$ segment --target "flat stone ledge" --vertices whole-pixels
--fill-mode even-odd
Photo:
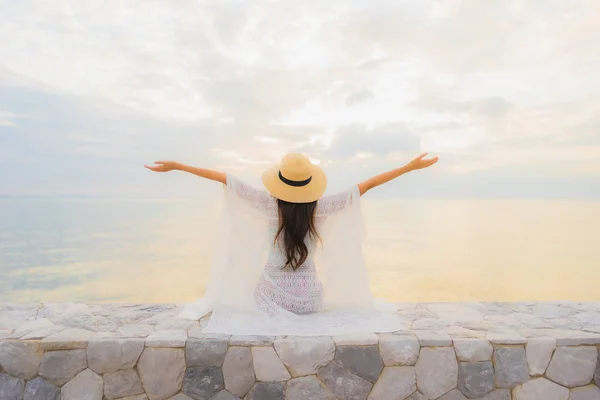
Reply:
[[[310,398],[367,400],[372,399],[453,399],[518,400],[555,398],[576,399],[597,398],[600,392],[600,303],[535,302],[525,303],[398,304],[398,312],[406,322],[406,331],[320,337],[210,335],[202,332],[205,322],[178,320],[177,315],[182,307],[175,305],[0,304],[0,399],[65,400],[77,398],[118,400],[261,399],[293,399]]]

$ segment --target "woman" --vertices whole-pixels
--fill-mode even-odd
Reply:
[[[408,172],[429,167],[437,162],[438,158],[425,159],[426,152],[404,166],[376,176],[340,193],[323,197],[327,181],[324,171],[301,154],[288,154],[281,160],[280,164],[264,172],[261,179],[266,190],[256,189],[229,174],[208,169],[193,167],[170,161],[157,161],[155,166],[144,166],[154,172],[183,171],[222,183],[225,190],[225,204],[218,232],[217,245],[205,297],[186,307],[181,314],[182,318],[198,319],[212,311],[208,324],[203,331],[210,333],[280,335],[332,335],[365,332],[390,332],[404,329],[392,305],[372,298],[368,285],[368,278],[361,247],[364,231],[360,209],[360,197],[370,190]]]

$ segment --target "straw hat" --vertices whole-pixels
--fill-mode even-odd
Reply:
[[[277,165],[265,171],[262,176],[262,180],[265,187],[273,197],[289,202],[296,203],[309,203],[317,200],[322,197],[326,187],[327,179],[323,170],[319,167],[311,163],[307,157],[301,154],[292,153],[283,157],[279,165]]]

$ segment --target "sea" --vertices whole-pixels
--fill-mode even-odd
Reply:
[[[363,249],[368,268],[371,289],[375,296],[398,302],[501,301],[540,301],[549,300],[600,301],[600,201],[556,200],[447,200],[391,199],[363,199],[367,236]],[[208,275],[220,205],[211,199],[142,199],[52,198],[0,198],[0,302],[175,303],[188,302],[202,296]]]

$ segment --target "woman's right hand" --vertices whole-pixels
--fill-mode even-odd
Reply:
[[[144,167],[150,170],[157,172],[168,172],[173,170],[177,170],[179,165],[177,162],[169,161],[156,161],[155,164],[157,165],[153,166],[144,165]]]
[[[411,170],[416,170],[426,168],[434,164],[438,161],[439,157],[435,157],[428,159],[423,158],[429,153],[424,153],[410,161],[407,165],[407,167]]]

